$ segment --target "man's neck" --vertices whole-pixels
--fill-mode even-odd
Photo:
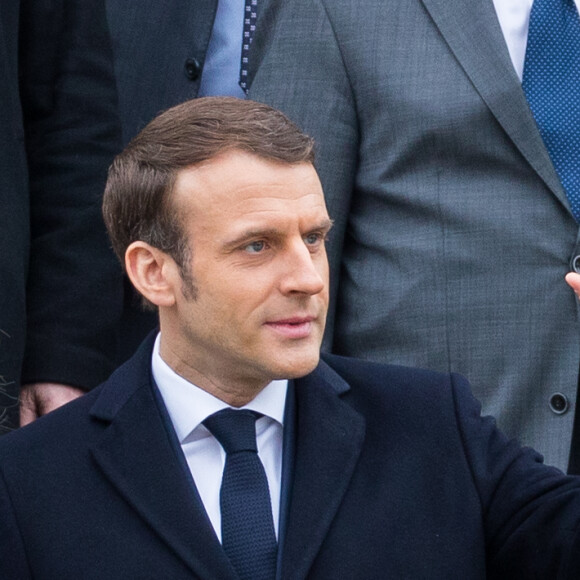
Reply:
[[[233,407],[242,407],[252,401],[271,381],[246,378],[216,372],[210,373],[206,371],[202,371],[193,364],[186,360],[161,340],[160,347],[160,355],[163,360],[172,370],[183,378]]]

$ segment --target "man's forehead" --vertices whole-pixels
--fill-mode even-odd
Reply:
[[[295,211],[285,211],[281,208],[264,211],[248,211],[232,215],[233,219],[229,221],[228,228],[232,235],[236,234],[252,236],[282,234],[292,232],[297,229],[303,232],[316,230],[325,231],[331,228],[332,222],[324,206],[319,205],[318,207],[299,208]]]
[[[180,170],[177,175],[174,187],[174,201],[190,206],[189,202],[210,209],[215,203],[223,203],[227,208],[240,204],[251,204],[258,207],[289,200],[307,204],[324,204],[321,184],[313,165],[309,161],[293,164],[280,161],[267,159],[240,150],[232,150],[220,154],[202,163]]]

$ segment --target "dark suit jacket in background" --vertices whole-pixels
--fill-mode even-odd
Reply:
[[[366,363],[330,356],[312,374],[294,382],[296,406],[293,428],[295,432],[292,483],[282,491],[289,503],[281,560],[281,579],[396,579],[579,578],[580,569],[577,531],[580,520],[580,481],[539,463],[537,454],[506,440],[496,429],[493,420],[479,418],[479,409],[462,378],[424,371]],[[151,339],[99,389],[0,440],[0,576],[3,580],[178,579],[232,580],[236,579],[202,507],[174,435],[156,401],[150,370]]]
[[[562,279],[580,253],[579,230],[526,101],[515,72],[491,0],[262,0],[263,11],[252,46],[249,96],[281,109],[318,141],[318,167],[334,226],[329,240],[332,300],[326,345],[336,353],[466,374],[486,413],[495,415],[501,428],[542,452],[548,463],[567,468],[580,365],[580,326],[577,300]]]
[[[112,39],[115,68],[119,95],[124,144],[128,143],[146,124],[164,110],[185,101],[197,97],[203,66],[217,8],[217,0],[178,0],[162,3],[151,0],[105,0],[110,31]]]
[[[51,381],[86,388],[96,386],[111,373],[116,342],[115,333],[121,306],[120,270],[107,241],[100,208],[107,167],[120,144],[116,99],[104,8],[101,0],[1,0],[0,13],[0,383],[11,397],[0,396],[0,405],[13,404],[14,415],[19,382]]]

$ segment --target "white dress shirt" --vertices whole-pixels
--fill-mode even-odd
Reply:
[[[160,335],[158,335],[154,346],[152,358],[152,368],[153,376],[161,394],[200,496],[217,536],[221,540],[221,515],[219,495],[225,459],[225,452],[217,440],[202,423],[209,416],[218,411],[228,407],[226,403],[184,379],[173,371],[162,359],[159,352]],[[258,454],[265,468],[269,486],[275,531],[278,537],[282,464],[282,445],[284,410],[288,384],[287,380],[276,380],[267,385],[252,401],[242,408],[260,412],[263,416],[256,423]]]
[[[533,0],[494,0],[494,5],[513,65],[521,82],[523,75],[523,71],[528,32],[529,20]],[[574,0],[579,13],[580,11],[580,0]]]

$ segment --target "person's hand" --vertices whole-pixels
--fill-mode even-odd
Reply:
[[[573,289],[579,299],[580,297],[580,274],[574,272],[570,272],[564,277],[569,286]]]
[[[67,385],[52,383],[31,383],[21,387],[20,396],[20,422],[21,426],[27,425],[39,417],[83,395],[84,391],[78,388]]]

